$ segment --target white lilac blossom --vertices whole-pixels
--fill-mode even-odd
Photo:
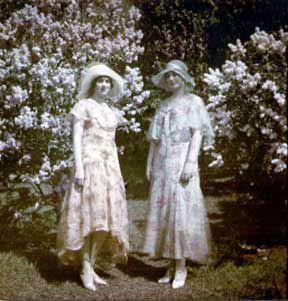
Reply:
[[[266,90],[270,90],[271,92],[276,93],[278,90],[278,88],[275,82],[270,80],[267,80],[263,83],[262,88],[262,89]]]
[[[135,92],[141,92],[143,89],[143,78],[140,73],[140,69],[138,67],[132,68],[128,66],[126,68],[125,80],[127,81],[129,89]]]
[[[26,164],[24,163],[29,163],[31,160],[31,154],[25,154],[18,162],[19,165]]]
[[[7,147],[9,150],[14,149],[19,150],[19,149],[21,145],[20,141],[17,141],[13,136],[12,134],[7,132],[6,135],[6,139],[5,143]]]
[[[287,169],[287,165],[283,160],[279,159],[274,159],[270,162],[276,167],[274,167],[274,171],[277,173],[281,172]]]
[[[235,62],[234,62],[230,60],[226,60],[225,64],[222,67],[223,72],[225,77],[226,78],[224,79],[241,81],[246,73],[247,67],[244,62],[243,62],[239,60]]]
[[[236,45],[230,44],[229,42],[228,46],[231,50],[233,55],[234,52],[235,53],[239,54],[244,57],[247,51],[241,41],[242,40],[237,39],[236,41]]]
[[[214,158],[214,159],[209,165],[209,167],[220,167],[224,165],[224,162],[221,154],[219,153],[212,153],[212,155]]]
[[[32,0],[22,8],[14,12],[0,24],[0,42],[3,47],[0,51],[0,91],[2,96],[3,108],[0,112],[1,127],[0,134],[0,146],[1,154],[0,158],[2,166],[9,162],[9,167],[1,171],[1,180],[9,179],[9,173],[19,175],[23,181],[31,181],[38,185],[44,182],[53,181],[53,186],[60,182],[62,172],[71,166],[71,129],[65,125],[65,116],[77,100],[77,93],[80,75],[82,71],[89,63],[101,61],[116,69],[128,81],[124,97],[118,107],[123,113],[128,121],[123,130],[139,132],[141,128],[136,116],[142,112],[140,107],[144,100],[149,97],[149,91],[144,90],[143,78],[139,68],[133,67],[144,50],[141,44],[143,34],[141,30],[137,29],[137,23],[141,16],[139,10],[135,6],[128,7],[126,2],[119,0],[96,1],[88,0],[83,2],[67,0],[60,1],[54,0]],[[16,156],[15,165],[11,164]]]
[[[7,144],[2,141],[0,141],[0,152],[4,151],[7,146]]]
[[[251,36],[251,40],[253,44],[256,48],[262,52],[273,52],[277,53],[284,54],[286,48],[284,40],[285,39],[283,30],[280,30],[280,38],[282,39],[278,40],[276,39],[273,34],[269,34],[264,31],[261,31],[257,26],[255,33]]]
[[[258,73],[252,75],[247,72],[245,77],[244,77],[242,82],[241,84],[241,88],[243,91],[246,90],[250,90],[254,88],[259,84],[261,79],[261,75]]]
[[[50,113],[46,112],[44,112],[41,116],[41,123],[40,127],[44,130],[48,130],[52,128],[57,127],[59,125],[61,126],[60,122],[60,118]]]
[[[16,106],[21,104],[27,100],[28,99],[28,95],[27,90],[18,85],[11,87],[11,94],[8,93],[8,94],[4,100],[4,108],[8,110],[11,109]]]
[[[22,218],[23,215],[22,214],[20,211],[16,210],[14,214],[15,221],[16,220],[17,220],[21,218]]]
[[[285,105],[286,99],[284,94],[280,93],[274,93],[274,97],[279,105],[280,107],[281,105],[281,107]]]
[[[224,75],[220,71],[217,67],[214,71],[212,68],[210,68],[208,69],[209,73],[205,73],[204,76],[204,81],[208,84],[210,88],[213,88],[218,89],[219,86],[223,84]]]
[[[287,68],[284,55],[286,47],[285,40],[288,34],[281,30],[277,33],[268,34],[257,27],[255,33],[251,35],[250,40],[244,43],[237,39],[236,45],[229,44],[230,55],[221,68],[211,69],[202,77],[207,90],[207,109],[210,110],[216,136],[216,144],[211,152],[215,159],[209,166],[217,166],[226,163],[238,170],[240,174],[259,163],[266,172],[278,173],[286,170],[287,154],[286,134],[287,130],[287,117],[285,92],[287,88],[285,77]],[[253,158],[261,152],[261,162],[253,162]],[[230,155],[235,149],[235,156]],[[267,153],[262,153],[264,148]],[[218,154],[222,155],[221,160]],[[263,63],[260,62],[263,57]]]
[[[20,127],[24,129],[35,128],[37,125],[37,112],[33,112],[30,107],[26,106],[24,106],[20,111],[20,115],[17,117],[15,117],[15,124]]]

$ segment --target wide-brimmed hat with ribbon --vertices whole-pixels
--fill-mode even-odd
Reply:
[[[116,97],[120,97],[123,94],[124,90],[125,82],[123,78],[117,73],[113,70],[104,64],[100,63],[95,63],[90,65],[82,72],[80,82],[80,88],[79,97],[80,99],[88,97],[88,95],[87,94],[90,88],[91,84],[94,79],[98,77],[105,76],[109,77],[112,81],[112,86],[107,96],[112,98]]]
[[[151,78],[152,81],[154,85],[163,89],[167,90],[167,86],[165,80],[165,74],[169,72],[174,72],[178,74],[185,82],[186,86],[188,89],[192,89],[195,85],[195,83],[194,79],[190,76],[188,72],[188,68],[186,64],[180,60],[176,60],[169,61],[165,68]]]

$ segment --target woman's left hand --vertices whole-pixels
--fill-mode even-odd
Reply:
[[[186,162],[183,169],[180,177],[180,181],[186,183],[184,182],[188,182],[192,177],[197,175],[198,173],[198,163],[196,162]]]

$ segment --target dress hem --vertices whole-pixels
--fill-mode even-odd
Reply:
[[[158,255],[154,253],[146,251],[139,251],[140,254],[146,255],[154,259],[161,259],[178,260],[185,259],[200,264],[207,264],[209,255],[208,257],[204,259],[206,260],[201,260],[189,257],[190,256],[176,257],[169,257],[165,255]]]

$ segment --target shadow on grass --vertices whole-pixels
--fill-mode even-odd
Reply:
[[[268,247],[275,245],[285,245],[287,237],[287,226],[286,222],[287,210],[286,206],[282,206],[278,204],[255,202],[251,201],[251,203],[242,204],[238,202],[227,200],[229,201],[219,201],[217,204],[219,211],[218,213],[210,213],[209,218],[211,222],[212,234],[214,240],[218,241],[230,239],[240,241],[258,246],[264,245]]]
[[[118,265],[117,267],[124,273],[128,275],[133,278],[140,277],[142,277],[149,281],[154,282],[165,274],[166,268],[162,266],[161,267],[145,262],[149,259],[142,255],[131,254],[128,259],[128,263],[125,265]]]
[[[39,247],[41,248],[34,253],[27,254],[27,258],[32,261],[42,277],[48,282],[58,283],[67,281],[76,283],[81,284],[79,276],[79,272],[77,270],[70,267],[64,267],[59,265],[56,255],[42,248],[40,243]]]
[[[68,268],[60,266],[58,262],[57,257],[54,253],[50,251],[52,247],[55,248],[55,243],[56,239],[55,235],[47,234],[43,233],[41,237],[31,237],[31,232],[26,233],[17,229],[10,229],[9,237],[13,237],[13,240],[9,239],[3,239],[3,235],[0,242],[0,252],[7,252],[12,251],[16,256],[23,257],[27,258],[28,261],[33,264],[38,271],[42,278],[43,278],[48,282],[59,283],[68,281],[73,282],[80,284],[79,273],[75,269],[68,267]]]
[[[238,246],[242,244],[254,245],[258,247],[264,246],[268,248],[277,245],[286,245],[287,237],[287,226],[286,222],[287,210],[287,206],[277,202],[268,202],[256,200],[233,200],[223,197],[231,192],[229,184],[221,185],[221,200],[215,196],[215,206],[218,210],[212,210],[209,214],[209,218],[211,226],[213,244],[215,245],[215,259],[212,265],[215,268],[229,261],[233,261],[238,267],[248,263],[247,259],[242,256],[245,251]],[[7,230],[2,224],[3,235],[0,235],[0,252],[5,252],[12,251],[19,256],[25,256],[29,261],[35,265],[41,276],[48,282],[59,283],[68,281],[80,284],[79,273],[71,268],[64,268],[59,266],[56,255],[49,250],[55,249],[56,236],[53,234],[42,233],[38,230],[36,234],[26,229],[21,230],[10,228],[7,236]],[[131,253],[127,265],[118,265],[119,270],[132,278],[143,277],[149,281],[155,282],[159,278],[165,273],[164,261],[159,261],[155,262],[137,254]],[[143,211],[143,219],[134,220],[133,222],[139,231],[143,231],[145,215]],[[105,276],[100,270],[99,272],[100,276]],[[215,186],[213,191],[217,190],[217,186]],[[206,190],[203,195],[208,195]],[[250,252],[256,252],[253,248]],[[213,203],[213,196],[210,197]]]
[[[268,258],[267,253],[274,247],[282,246],[286,247],[287,241],[287,224],[286,220],[287,214],[287,205],[282,202],[278,202],[262,201],[258,199],[250,199],[244,195],[241,199],[229,199],[217,200],[216,210],[208,213],[210,223],[215,254],[212,266],[216,268],[231,260],[237,266],[241,266],[252,263],[255,258],[264,257]]]

